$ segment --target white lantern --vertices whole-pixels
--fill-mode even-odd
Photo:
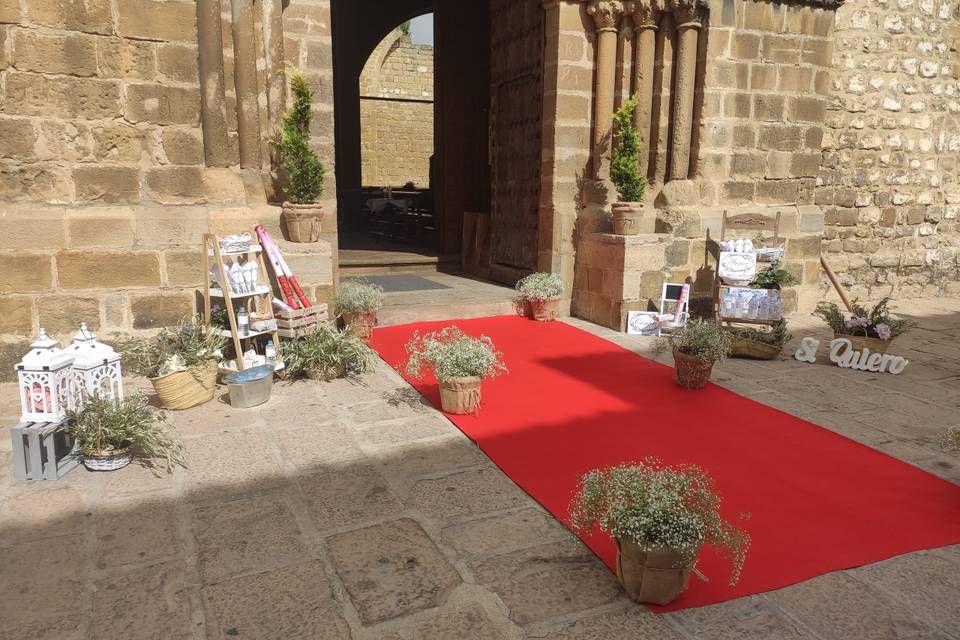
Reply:
[[[123,400],[123,392],[120,361],[122,357],[113,348],[96,340],[95,334],[83,322],[79,331],[74,337],[72,344],[65,349],[66,353],[74,357],[73,369],[75,389],[78,406],[84,397],[98,396],[116,400]]]
[[[60,422],[65,416],[66,409],[73,407],[75,389],[72,368],[74,358],[59,348],[57,342],[48,337],[45,330],[41,328],[38,339],[32,343],[31,349],[16,367],[18,373],[19,389],[22,411],[21,418],[22,422]]]

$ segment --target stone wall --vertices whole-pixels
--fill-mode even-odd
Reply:
[[[960,56],[960,6],[956,1],[914,0],[850,0],[837,11],[836,42],[833,55],[835,71],[828,110],[822,165],[814,198],[826,210],[825,254],[853,297],[876,298],[886,295],[909,297],[960,293],[957,256],[960,246],[957,219],[960,208]]]
[[[266,204],[263,185],[233,167],[206,167],[201,131],[195,1],[28,0],[0,3],[0,163],[0,307],[0,338],[22,338],[34,335],[41,325],[60,338],[73,334],[81,321],[100,331],[130,331],[165,326],[194,311],[203,276],[201,234],[245,231],[262,222],[280,239],[279,210]],[[325,161],[332,162],[333,116],[330,70],[311,74],[309,65],[330,60],[329,2],[301,2],[287,13],[291,60],[302,63],[319,91],[316,143],[326,144]],[[333,290],[335,234],[314,245],[293,245],[281,241],[292,267],[311,294],[323,300]],[[328,196],[335,199],[331,169]]]
[[[396,29],[382,41],[371,55],[360,77],[361,143],[362,182],[365,186],[400,185],[412,180],[418,187],[428,187],[430,183],[430,158],[433,154],[434,50],[432,46],[412,44],[408,36]]]

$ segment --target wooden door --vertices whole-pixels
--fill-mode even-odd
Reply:
[[[511,284],[537,267],[541,158],[544,27],[544,11],[541,3],[521,0],[493,0],[491,7],[491,132],[490,140],[491,186],[490,254],[492,279]]]

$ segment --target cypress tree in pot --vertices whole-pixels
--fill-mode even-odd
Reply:
[[[633,116],[639,98],[637,94],[625,103],[614,113],[613,132],[613,142],[610,177],[618,193],[620,200],[612,205],[612,220],[614,233],[621,235],[635,235],[641,233],[653,233],[655,226],[655,214],[645,209],[643,201],[646,186],[644,177],[640,173],[638,164],[640,151],[639,137],[633,123]]]

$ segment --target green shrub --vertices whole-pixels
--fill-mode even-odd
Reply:
[[[284,343],[282,353],[284,368],[282,372],[284,377],[291,378],[306,376],[313,378],[331,379],[338,377],[360,375],[374,370],[375,354],[364,342],[345,331],[339,331],[325,324],[296,340]]]
[[[336,295],[334,303],[338,313],[367,312],[379,310],[383,305],[383,287],[359,280],[342,281]]]
[[[529,275],[523,278],[516,283],[516,289],[523,300],[542,300],[554,298],[562,295],[564,287],[563,280],[559,274],[538,272]]]
[[[206,364],[210,359],[221,359],[221,352],[228,340],[220,335],[215,328],[203,324],[200,317],[191,322],[184,318],[177,326],[161,329],[155,337],[139,337],[119,338],[113,343],[122,356],[123,365],[127,371],[150,378],[155,378],[180,369]]]
[[[914,324],[910,321],[892,318],[889,308],[890,298],[883,298],[870,311],[854,302],[851,317],[847,319],[835,303],[821,302],[817,305],[814,315],[819,317],[826,322],[835,334],[861,336],[876,338],[883,340],[889,340],[902,334]]]
[[[640,140],[633,121],[634,113],[639,100],[639,93],[627,101],[614,113],[613,122],[613,139],[610,178],[618,192],[621,202],[639,202],[643,200],[646,185],[644,177],[640,173],[639,168]]]
[[[684,326],[659,339],[655,346],[655,351],[659,353],[673,348],[684,354],[715,362],[724,360],[731,354],[731,338],[730,333],[726,331],[716,321],[693,318]]]
[[[98,395],[85,398],[81,409],[67,411],[67,419],[62,429],[70,433],[78,442],[84,454],[90,456],[102,455],[133,446],[135,455],[142,458],[150,466],[171,471],[174,464],[184,465],[182,446],[172,433],[163,413],[149,406],[146,396],[138,394],[121,401],[105,398]]]
[[[432,370],[440,381],[453,378],[468,377],[494,378],[501,373],[507,372],[501,353],[497,351],[491,339],[485,335],[478,338],[466,334],[455,326],[451,326],[422,336],[416,331],[406,346],[406,350],[409,357],[406,372],[414,378],[420,378],[425,370]]]
[[[658,459],[649,458],[640,463],[593,470],[582,476],[570,507],[572,525],[581,532],[589,536],[595,526],[615,539],[632,541],[646,552],[664,546],[679,553],[685,566],[693,565],[703,544],[712,546],[733,564],[729,580],[731,585],[737,583],[750,542],[750,535],[720,517],[720,498],[711,479],[701,467],[690,465],[665,466]]]
[[[300,71],[290,65],[287,72],[293,97],[293,105],[283,115],[280,130],[276,138],[270,142],[278,151],[282,169],[286,172],[289,183],[282,189],[290,202],[297,204],[309,204],[317,202],[323,193],[325,170],[318,156],[309,144],[312,115],[311,106],[313,99],[313,92]]]

